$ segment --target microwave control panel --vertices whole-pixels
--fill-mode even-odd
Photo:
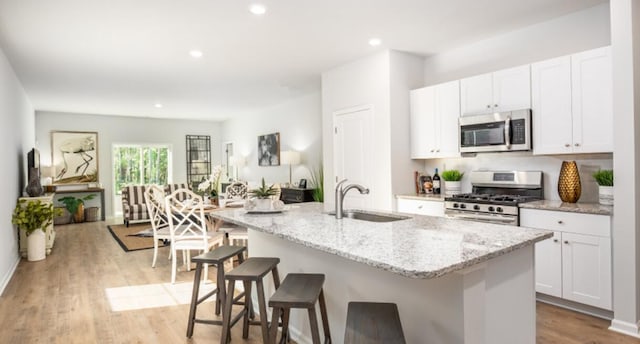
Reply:
[[[525,119],[517,119],[511,121],[511,132],[512,130],[511,139],[511,144],[525,144],[526,142],[526,136],[525,134],[526,130]]]

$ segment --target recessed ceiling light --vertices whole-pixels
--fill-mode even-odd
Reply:
[[[381,44],[381,40],[378,38],[371,38],[368,43],[370,44],[368,45],[375,46],[379,46]]]
[[[157,108],[162,108],[163,106],[161,103],[157,103],[153,105]]]
[[[199,50],[192,50],[188,53],[194,58],[201,58],[203,56],[203,52]]]
[[[253,4],[249,6],[249,11],[255,15],[262,15],[266,13],[266,8],[264,5],[260,4]]]

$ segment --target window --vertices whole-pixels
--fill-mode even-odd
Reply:
[[[114,145],[113,150],[114,186],[115,195],[120,195],[123,186],[135,184],[154,184],[163,185],[168,184],[171,179],[171,153],[170,146],[166,145]]]

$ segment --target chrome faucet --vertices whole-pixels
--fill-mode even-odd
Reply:
[[[350,184],[344,187],[342,186],[348,179],[344,179],[337,183],[335,191],[335,215],[336,219],[342,219],[343,215],[343,204],[344,198],[347,192],[355,187],[362,194],[369,194],[370,190],[361,185],[357,184]]]

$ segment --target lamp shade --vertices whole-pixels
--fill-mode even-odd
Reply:
[[[281,164],[286,165],[296,165],[300,164],[301,157],[300,152],[294,151],[282,151],[281,154],[280,161],[281,159]]]

